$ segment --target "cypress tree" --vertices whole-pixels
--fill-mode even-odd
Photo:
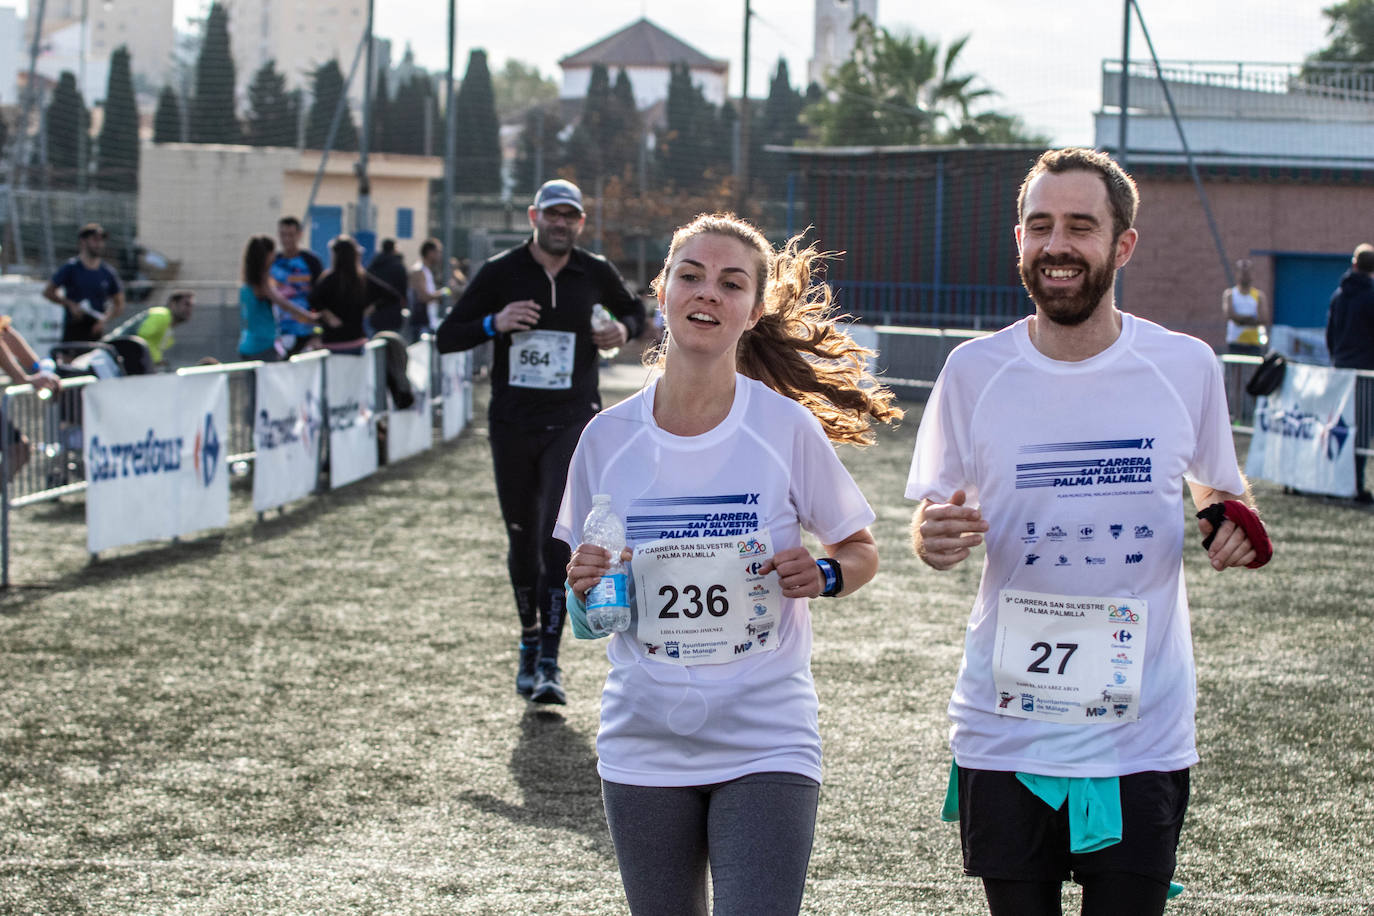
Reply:
[[[529,109],[526,113],[514,168],[514,184],[513,191],[518,200],[523,195],[530,197],[545,180],[557,174],[565,163],[566,155],[559,138],[565,127],[556,105],[540,105]]]
[[[633,171],[638,168],[640,148],[643,144],[642,125],[631,81],[623,67],[618,72],[611,94],[610,121],[608,128],[608,149],[612,155],[612,160],[609,164],[611,174],[622,175],[628,170]]]
[[[751,150],[751,161],[758,164],[756,171],[771,193],[778,195],[786,192],[787,159],[783,155],[764,152],[763,145],[790,146],[806,132],[799,115],[804,105],[803,95],[790,85],[789,71],[785,59],[780,58],[772,79],[768,96],[764,105],[760,128],[753,136],[757,141],[756,147]]]
[[[587,92],[579,119],[569,143],[569,158],[577,179],[585,187],[590,188],[598,178],[604,177],[609,171],[608,166],[611,152],[609,148],[610,132],[614,119],[612,108],[612,91],[607,67],[597,62],[592,68]]]
[[[385,152],[384,143],[389,130],[390,108],[389,88],[385,69],[379,69],[372,94],[371,131],[369,138],[369,149],[376,152]]]
[[[227,10],[220,2],[211,5],[206,21],[205,33],[196,66],[194,94],[190,104],[189,133],[192,142],[205,143],[239,143],[242,139],[235,106],[235,69],[231,53]]]
[[[417,155],[428,155],[430,151],[425,145],[426,121],[430,116],[429,112],[431,95],[429,81],[419,74],[413,74],[398,87],[395,99],[388,105],[386,117],[386,129],[380,138],[378,149],[388,152]]]
[[[78,184],[78,166],[82,133],[88,130],[89,117],[74,74],[69,71],[62,71],[45,114],[46,144],[51,186],[60,189],[76,188]]]
[[[325,146],[336,107],[344,93],[344,77],[336,59],[331,59],[317,68],[312,76],[314,97],[309,110],[306,128],[306,148],[322,150]],[[358,133],[349,107],[346,102],[332,146],[333,150],[352,151],[357,149]]]
[[[139,158],[138,115],[134,95],[128,48],[121,45],[111,54],[102,126],[99,134],[95,186],[104,190],[130,192],[137,191]]]
[[[183,142],[181,105],[176,92],[170,85],[164,85],[159,96],[154,118],[154,128],[153,143],[162,143]]]
[[[296,138],[296,125],[289,94],[286,89],[284,75],[276,72],[274,60],[268,60],[255,74],[248,88],[248,108],[244,124],[246,141],[253,146],[293,146]]]
[[[455,174],[455,189],[461,193],[498,193],[501,189],[501,153],[499,137],[499,123],[496,115],[494,93],[485,51],[476,48],[470,54],[468,65],[455,100],[457,125]],[[435,130],[436,138],[442,137],[442,130]]]

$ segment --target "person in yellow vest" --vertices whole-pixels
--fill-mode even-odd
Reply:
[[[178,289],[170,295],[165,306],[150,308],[136,330],[136,335],[147,343],[154,365],[162,365],[165,361],[165,353],[175,343],[172,328],[190,319],[195,303],[195,294],[192,290]]]
[[[1247,259],[1241,259],[1236,262],[1237,281],[1235,286],[1225,290],[1223,294],[1223,308],[1227,321],[1226,340],[1229,352],[1254,355],[1262,355],[1268,342],[1268,330],[1273,321],[1270,306],[1265,296],[1252,282],[1252,262]]]

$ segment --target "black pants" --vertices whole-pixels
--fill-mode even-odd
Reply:
[[[541,658],[556,659],[564,622],[564,582],[571,549],[552,535],[567,478],[568,467],[586,420],[569,425],[531,429],[494,422],[489,426],[496,488],[509,542],[508,568],[521,625],[526,635],[538,627]]]

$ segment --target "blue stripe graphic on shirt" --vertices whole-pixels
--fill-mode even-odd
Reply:
[[[1023,445],[1018,448],[1018,454],[1029,454],[1068,451],[1078,451],[1108,449],[1142,449],[1152,446],[1152,440],[1141,438],[1137,439],[1125,439],[1052,443]]]
[[[656,540],[666,538],[735,536],[757,530],[758,518],[756,511],[663,513],[659,512],[636,514],[635,509],[663,509],[681,506],[697,508],[711,506],[758,506],[760,494],[754,493],[701,496],[643,498],[632,501],[626,520],[627,535],[630,541]]]

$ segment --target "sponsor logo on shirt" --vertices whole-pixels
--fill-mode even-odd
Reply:
[[[1154,537],[1154,531],[1147,525],[1138,525],[1134,527],[1134,537],[1137,539],[1149,539]]]
[[[1125,558],[1125,563],[1128,565],[1138,564],[1143,562],[1143,553],[1139,552],[1134,552],[1136,553],[1127,554]]]
[[[1113,540],[1119,539],[1124,529],[1123,524],[1111,524],[1109,529]]]

